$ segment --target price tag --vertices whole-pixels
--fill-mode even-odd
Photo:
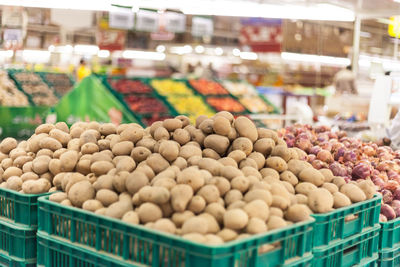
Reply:
[[[145,10],[139,10],[137,13],[136,30],[140,31],[153,32],[157,32],[159,28],[159,20],[158,13]]]
[[[213,20],[208,18],[198,17],[193,17],[192,22],[192,35],[195,36],[201,37],[202,36],[212,36],[213,34]]]
[[[109,15],[109,27],[111,28],[120,29],[124,29],[128,30],[133,29],[134,25],[135,14],[133,13],[131,9],[114,7],[110,12]]]
[[[184,14],[173,12],[165,12],[164,14],[166,22],[166,29],[168,32],[179,33],[184,32],[186,27],[186,17]]]

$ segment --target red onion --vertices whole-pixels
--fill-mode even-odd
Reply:
[[[326,150],[323,150],[319,151],[317,155],[317,159],[318,159],[327,163],[332,163],[334,160],[332,154],[331,155],[330,151]]]
[[[384,189],[381,191],[383,203],[390,204],[393,200],[393,195],[391,191],[387,189]]]
[[[330,164],[329,168],[335,176],[345,176],[347,175],[347,171],[346,168],[342,167],[340,163],[336,162],[332,162],[334,163]]]
[[[357,179],[358,178],[365,179],[371,175],[371,171],[370,167],[367,164],[359,163],[355,165],[352,171],[352,174],[353,178]]]
[[[310,148],[309,153],[312,154],[317,155],[319,151],[320,152],[321,151],[321,147],[317,146],[314,146]]]

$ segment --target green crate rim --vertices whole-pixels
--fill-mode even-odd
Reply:
[[[394,250],[392,249],[400,248],[400,240],[396,243],[392,242],[386,238],[386,234],[393,238],[394,234],[400,235],[400,217],[396,218],[396,219],[385,222],[380,222],[381,227],[380,244],[380,249],[384,249],[388,248]]]
[[[27,266],[32,267],[36,266],[36,258],[34,259],[22,259],[17,257],[11,256],[6,255],[2,253],[0,253],[0,264],[1,266],[1,262],[7,261],[7,266],[10,266],[29,267]]]

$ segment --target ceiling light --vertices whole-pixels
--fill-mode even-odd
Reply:
[[[156,47],[156,51],[160,53],[161,53],[165,52],[166,48],[164,45],[159,45]]]
[[[95,45],[75,45],[74,47],[74,51],[76,54],[87,55],[96,55],[98,53],[99,49],[99,47]]]
[[[223,49],[221,47],[217,47],[216,49],[215,47],[215,53],[217,56],[221,56],[223,53]]]
[[[235,56],[240,56],[240,50],[238,48],[234,48],[232,51],[232,54]]]
[[[350,59],[346,58],[337,57],[325,56],[306,54],[302,54],[286,52],[281,52],[281,57],[285,60],[297,61],[315,63],[321,63],[330,65],[347,66],[351,63]]]
[[[11,58],[14,54],[15,53],[11,50],[0,50],[0,58]]]
[[[123,58],[134,59],[140,59],[155,60],[160,61],[164,60],[166,56],[165,55],[164,53],[156,52],[141,51],[131,50],[125,50],[124,52],[123,50],[122,56]]]
[[[193,49],[190,45],[186,45],[184,46],[175,46],[170,48],[170,52],[176,54],[180,55],[187,54],[191,53],[193,50]]]
[[[23,50],[22,53],[22,57],[25,62],[34,63],[46,63],[49,61],[50,57],[50,53],[49,51],[41,50]]]
[[[199,53],[204,53],[205,49],[204,46],[200,45],[199,45],[195,47],[195,52],[201,54]]]
[[[240,55],[239,55],[241,59],[248,60],[254,60],[258,59],[258,57],[256,53],[252,52],[240,52]]]
[[[110,55],[110,51],[108,50],[99,50],[97,54],[99,56],[97,57],[104,58],[108,58]]]

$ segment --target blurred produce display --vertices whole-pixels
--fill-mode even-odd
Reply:
[[[42,82],[42,80],[39,75],[35,74],[37,73],[27,72],[22,71],[20,72],[16,72],[14,75],[17,80],[22,83],[38,83]]]
[[[60,95],[64,95],[65,94],[73,88],[73,83],[68,75],[64,73],[43,73],[44,80],[51,86],[52,86],[55,91]]]
[[[270,105],[269,105],[260,97],[256,95],[251,96],[251,95],[247,96],[244,96],[239,98],[239,102],[252,113],[270,113],[274,111],[274,107]]]
[[[149,86],[138,80],[122,79],[108,79],[109,84],[118,92],[123,94],[136,93],[134,94],[147,93],[152,93],[152,89]]]
[[[133,112],[134,111],[140,113],[163,113],[168,112],[168,110],[162,102],[158,99],[151,96],[143,96],[132,95],[128,96],[125,96],[124,99],[127,103]]]
[[[240,95],[257,95],[257,92],[255,88],[251,85],[247,83],[243,82],[235,82],[226,80],[224,81],[223,82],[223,86],[232,94],[237,96]]]
[[[165,96],[174,95],[193,95],[193,93],[191,89],[187,86],[186,82],[182,81],[175,80],[169,79],[153,79],[150,84],[158,93]]]
[[[229,92],[220,84],[216,82],[210,80],[202,79],[195,80],[191,79],[193,80],[189,80],[190,85],[198,92],[201,94],[206,95],[229,95]]]
[[[193,95],[189,96],[186,96],[172,95],[167,97],[168,102],[172,104],[177,111],[178,113],[187,114],[187,115],[193,122],[196,117],[200,115],[213,116],[215,112],[205,103],[202,97]]]
[[[8,78],[8,74],[4,71],[0,71],[0,105],[3,106],[29,106],[29,102],[27,96],[22,93],[22,92],[18,90],[13,81],[12,81]]]
[[[42,106],[51,106],[55,105],[58,101],[58,99],[47,85],[46,83],[40,82],[41,83],[33,84],[25,83],[21,85],[23,90],[28,94],[31,95],[32,100],[35,105]]]
[[[227,111],[237,113],[246,111],[242,104],[241,104],[236,100],[231,97],[208,97],[206,100],[208,104],[218,111]]]
[[[378,190],[382,195],[383,203],[381,211],[380,221],[385,221],[400,217],[400,151],[394,151],[388,146],[379,146],[375,143],[370,142],[366,143],[356,138],[347,137],[346,133],[342,131],[334,132],[328,126],[313,127],[309,125],[293,125],[280,130],[280,134],[286,142],[289,147],[297,147],[308,153],[307,160],[315,169],[330,169],[334,175],[342,177],[348,182],[352,180],[371,180],[376,186]]]

